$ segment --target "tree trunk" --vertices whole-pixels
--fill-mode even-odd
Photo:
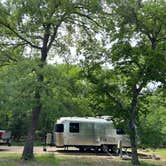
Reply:
[[[37,107],[33,108],[32,113],[32,119],[28,133],[27,140],[26,138],[26,143],[25,143],[23,152],[22,157],[23,160],[33,159],[34,158],[33,149],[33,144],[35,136],[35,133],[37,126],[39,118],[39,113],[40,115],[42,104],[41,106],[40,99],[40,88],[37,88],[36,91],[35,96],[36,102],[36,106]]]
[[[132,164],[135,165],[139,165],[139,163],[137,151],[137,146],[136,131],[136,111],[137,101],[138,93],[136,87],[136,85],[133,90],[133,95],[131,105],[130,120],[129,125],[130,133],[129,131],[130,135],[131,146],[132,152]]]
[[[42,108],[42,105],[40,101],[40,93],[41,87],[39,86],[40,87],[36,87],[35,97],[34,95],[34,97],[36,101],[36,105],[32,110],[32,119],[29,130],[28,131],[27,140],[26,138],[26,143],[25,143],[23,152],[22,157],[23,160],[33,159],[34,158],[33,149],[33,145],[35,137],[35,133],[37,126],[39,118],[40,113]],[[43,82],[43,76],[40,72],[38,75],[38,82]],[[39,65],[42,69],[43,67],[43,63],[40,65]]]
[[[35,136],[35,132],[37,127],[38,122],[40,113],[42,108],[42,104],[40,100],[40,91],[42,87],[40,86],[43,81],[44,79],[43,75],[40,72],[37,76],[37,79],[39,83],[39,86],[37,87],[36,88],[35,95],[36,105],[32,111],[32,120],[31,125],[29,129],[27,138],[26,143],[25,143],[23,152],[22,157],[23,160],[33,159],[34,158],[33,149],[33,144]],[[45,26],[45,31],[43,39],[43,45],[41,51],[41,57],[39,66],[41,70],[44,67],[48,53],[49,50],[47,44],[48,46],[48,43],[50,35],[50,28],[51,24],[47,24],[49,25]]]
[[[152,38],[151,40],[151,44],[152,50],[155,50],[157,45],[157,43],[156,38]]]

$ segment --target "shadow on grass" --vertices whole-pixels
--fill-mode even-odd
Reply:
[[[0,149],[0,152],[9,151],[8,149]]]

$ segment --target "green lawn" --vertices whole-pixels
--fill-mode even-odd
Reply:
[[[166,160],[166,148],[164,149],[157,149],[153,151],[151,149],[150,152],[160,156],[161,157],[165,158]]]
[[[1,152],[0,153],[0,166],[102,166],[100,165],[105,166],[131,166],[131,162],[129,161],[125,161],[118,158],[120,157],[116,157],[112,159],[108,156],[102,156],[104,157],[98,156],[90,156],[72,155],[73,156],[67,155],[55,155],[53,154],[37,155],[33,161],[23,161],[19,158],[21,158],[21,155],[17,154],[9,154]],[[166,166],[166,149],[158,149],[154,151],[149,149],[147,149],[146,152],[146,154],[153,154],[157,155],[161,157],[161,160],[157,160],[143,159],[140,160],[141,164],[141,166]]]
[[[104,157],[94,156],[85,157],[87,156],[62,156],[58,155],[56,156],[52,154],[43,155],[37,156],[36,157],[33,161],[22,161],[18,155],[17,156],[13,154],[6,154],[0,153],[0,166],[131,166],[131,162],[129,161],[120,160],[118,157],[114,159],[112,159],[108,156]],[[164,166],[166,165],[166,161],[145,160],[141,160],[141,166]]]
[[[98,166],[102,165],[104,166],[109,165],[116,166],[125,166],[129,165],[129,162],[117,161],[112,161],[112,164],[110,165],[109,162],[99,159],[95,160],[92,158],[88,157],[79,157],[63,156],[45,155],[41,155],[43,156],[36,156],[35,160],[31,161],[22,161],[21,162],[20,157],[8,156],[8,157],[3,156],[2,159],[0,156],[0,166],[23,166],[21,165],[28,166]]]
[[[149,149],[139,150],[140,153],[145,153],[146,154],[159,156],[161,159],[165,159],[166,161],[166,148],[164,149],[165,148],[161,148],[159,149]]]

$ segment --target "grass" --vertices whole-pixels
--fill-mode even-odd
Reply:
[[[10,154],[0,152],[0,166],[102,166],[100,165],[105,166],[132,166],[130,161],[128,161],[120,160],[119,157],[116,157],[112,159],[108,156],[90,156],[72,155],[56,155],[52,153],[47,154],[43,155],[36,155],[34,160],[30,161],[22,161],[21,158],[21,154]],[[163,157],[165,160],[157,160],[145,159],[140,160],[141,166],[164,166],[166,165],[166,149],[158,149],[154,151],[150,150],[148,150],[147,154],[154,154],[154,153]]]
[[[34,160],[28,161],[23,161],[21,160],[21,156],[17,156],[11,155],[9,153],[9,157],[6,153],[5,155],[0,155],[0,166],[56,166],[75,166],[93,166],[93,163],[84,159],[78,160],[78,158],[60,156],[50,155],[44,155],[36,156]]]
[[[23,161],[19,158],[22,156],[6,155],[7,156],[3,155],[3,158],[0,154],[0,166],[102,166],[108,166],[106,165],[113,166],[131,166],[131,162],[129,161],[124,161],[117,159],[109,159],[109,157],[103,158],[96,158],[98,157],[93,158],[92,156],[87,157],[75,156],[56,156],[52,154],[47,154],[49,155],[44,155],[36,156],[36,158],[34,160],[30,161]],[[141,166],[165,166],[166,164],[166,162],[162,161],[143,160],[141,160]]]
[[[160,157],[161,158],[162,158],[166,159],[166,148],[161,148],[159,149],[149,149],[141,150],[142,153],[147,153],[145,154],[153,155],[153,154]]]
[[[158,162],[154,161],[147,161],[149,162],[146,161],[142,161],[140,162],[141,166],[165,166],[166,164],[166,162],[156,161]]]
[[[166,158],[166,148],[164,149],[157,149],[152,151],[151,149],[151,153],[158,155],[161,157]]]

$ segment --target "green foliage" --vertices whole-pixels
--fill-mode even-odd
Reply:
[[[1,74],[4,78],[2,81],[2,96],[7,98],[3,102],[2,109],[13,111],[14,109],[16,114],[21,113],[19,114],[27,118],[27,122],[30,118],[29,113],[31,109],[42,105],[43,110],[43,116],[49,111],[57,110],[59,117],[63,111],[67,113],[70,112],[70,115],[74,115],[75,110],[84,108],[81,104],[86,104],[86,100],[82,100],[83,96],[79,91],[82,86],[81,81],[76,81],[77,77],[74,72],[75,68],[70,74],[69,77],[57,69],[52,69],[46,63],[47,59],[56,55],[61,56],[69,60],[68,55],[70,55],[70,46],[73,46],[73,33],[80,27],[81,30],[88,31],[93,24],[97,24],[97,22],[94,18],[98,19],[94,14],[101,9],[99,1],[95,0],[89,1],[85,1],[57,0],[56,2],[52,0],[37,0],[35,1],[31,0],[27,1],[21,0],[7,0],[0,3],[0,23],[0,39],[1,37],[0,46],[2,49],[0,53],[0,61],[2,60],[2,66],[10,64],[11,60],[17,62],[2,70]],[[19,54],[23,57],[20,59],[16,58]],[[28,49],[32,49],[30,54]],[[57,70],[57,75],[53,74]],[[22,120],[18,118],[17,121]],[[51,123],[50,119],[47,120]]]
[[[42,86],[41,95],[42,93],[41,101],[43,105],[43,110],[41,114],[38,129],[38,135],[43,137],[47,131],[52,131],[56,118],[63,116],[87,116],[92,114],[88,105],[89,101],[88,94],[89,88],[86,84],[84,80],[80,76],[80,70],[78,67],[71,65],[59,65],[55,66],[49,65],[45,66],[40,72],[44,75],[44,80],[42,84],[41,84],[36,80],[36,76],[39,72],[38,59],[25,59],[9,66],[3,68],[0,72],[1,79],[0,84],[1,92],[2,101],[1,99],[0,121],[1,127],[12,130],[13,136],[17,139],[25,135],[30,122],[31,114],[31,110],[36,104],[35,100],[33,97],[36,86]]]
[[[142,107],[148,107],[148,104],[142,104],[147,98],[149,89],[155,91],[156,89],[150,86],[151,82],[164,88],[166,78],[165,47],[166,41],[164,37],[166,33],[165,29],[165,13],[162,11],[166,9],[166,3],[163,1],[137,1],[133,0],[129,1],[117,0],[115,1],[108,1],[108,4],[111,9],[111,14],[106,13],[105,17],[107,18],[106,30],[110,38],[107,38],[103,35],[102,43],[94,40],[92,43],[89,39],[90,45],[86,46],[86,44],[82,45],[85,49],[85,60],[83,66],[85,74],[92,83],[94,87],[92,105],[96,110],[102,114],[105,113],[112,115],[115,119],[118,118],[118,123],[123,121],[124,128],[129,128],[127,124],[133,124],[133,129],[137,130],[136,126],[139,126],[139,120]],[[164,129],[163,124],[156,126],[157,120],[152,120],[155,116],[152,106],[149,108],[144,110],[147,114],[147,119],[141,120],[145,123],[142,132],[140,132],[142,138],[148,141],[151,136],[155,134],[158,139],[153,138],[151,143],[150,140],[148,146],[157,146],[163,143],[163,139],[165,135],[162,130]],[[157,117],[162,119],[164,115],[159,113]],[[109,64],[106,70],[102,70],[103,66]],[[159,109],[159,102],[155,102],[155,106]],[[156,143],[159,138],[161,142]],[[151,99],[149,103],[154,103]],[[105,47],[105,51],[103,48],[103,43]],[[129,129],[131,133],[133,130]],[[144,101],[142,101],[143,97]]]
[[[29,117],[30,117],[29,113],[31,108],[35,105],[35,100],[34,102],[33,97],[34,89],[37,83],[36,82],[35,77],[32,71],[37,67],[34,60],[32,60],[30,65],[30,60],[25,59],[15,63],[14,63],[9,66],[8,66],[1,68],[0,73],[1,78],[0,83],[1,95],[0,93],[1,103],[1,118],[3,115],[7,117],[1,122],[1,124],[4,128],[12,130],[13,133],[12,133],[15,138],[19,140],[20,136],[25,135],[27,127],[27,125],[29,122]]]
[[[90,109],[88,105],[88,100],[87,93],[88,89],[89,88],[85,89],[84,81],[79,75],[80,71],[78,67],[70,65],[58,65],[55,67],[51,66],[47,66],[43,69],[43,73],[45,76],[44,84],[45,88],[45,92],[43,92],[41,102],[42,100],[43,106],[43,112],[41,113],[40,124],[39,122],[39,127],[43,132],[42,131],[43,134],[48,131],[52,131],[56,118],[58,118],[64,116],[84,116],[91,115]]]
[[[116,25],[116,29],[110,29],[110,35],[114,42],[111,50],[108,56],[113,62],[114,70],[118,71],[118,75],[125,80],[121,86],[124,95],[121,99],[128,98],[128,100],[124,100],[126,104],[129,111],[131,111],[132,105],[132,99],[135,86],[137,90],[138,99],[138,103],[140,98],[145,98],[147,94],[149,82],[150,83],[152,82],[159,83],[164,86],[165,80],[165,71],[166,67],[165,62],[165,52],[163,48],[165,47],[165,39],[162,37],[166,35],[165,26],[165,15],[163,12],[165,5],[166,5],[164,1],[148,1],[144,2],[132,1],[120,1],[112,1],[117,5],[113,6],[112,17],[110,16]],[[138,121],[139,112],[136,112],[136,118]],[[142,106],[138,104],[137,110],[140,110],[139,106]],[[159,107],[159,102],[155,104]]]
[[[164,92],[160,90],[158,90],[146,99],[148,101],[148,105],[146,102],[147,110],[147,111],[141,114],[140,119],[140,127],[139,131],[140,133],[140,137],[141,145],[145,147],[149,147],[156,148],[162,146],[164,146],[166,143],[166,116],[165,109]],[[144,114],[145,113],[147,114]]]

